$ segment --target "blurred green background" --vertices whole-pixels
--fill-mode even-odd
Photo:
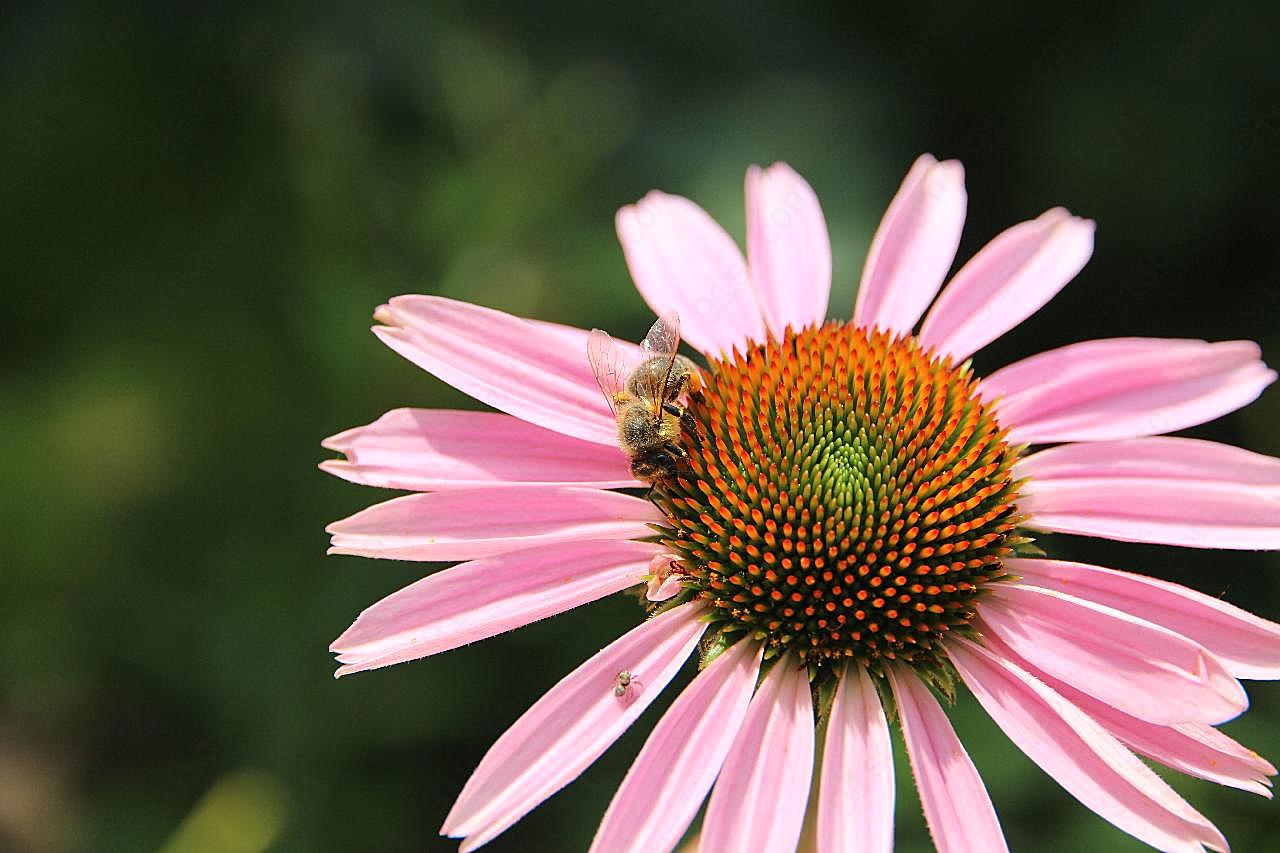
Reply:
[[[979,355],[979,371],[1075,339],[1126,334],[1256,339],[1280,363],[1280,67],[1274,59],[1276,4],[1135,4],[1089,13],[997,2],[976,15],[940,2],[854,13],[810,4],[566,4],[533,12],[521,4],[144,4],[130,9],[60,3],[9,6],[1,22],[0,251],[5,310],[0,315],[0,442],[7,451],[0,498],[0,851],[454,850],[435,830],[482,751],[550,684],[638,618],[633,602],[619,598],[438,658],[333,682],[327,645],[363,607],[423,573],[418,565],[325,556],[324,524],[389,495],[321,475],[321,438],[402,405],[467,407],[473,403],[386,350],[367,331],[375,305],[404,291],[442,294],[536,317],[640,336],[651,318],[630,284],[612,227],[612,212],[655,186],[696,198],[741,238],[744,167],[785,158],[810,179],[827,209],[836,257],[833,314],[848,316],[864,251],[885,204],[919,151],[964,159],[971,202],[962,258],[1004,227],[1060,203],[1100,222],[1095,260],[1047,309]],[[988,784],[1015,851],[1141,850],[1141,846],[1086,812],[1015,751],[965,696],[954,716]],[[1055,553],[1169,577],[1280,619],[1280,558],[1058,538]],[[491,846],[491,850],[582,850],[656,713],[655,708],[593,768]],[[1176,783],[1245,853],[1275,849],[1280,809],[1248,794],[1181,780]],[[1280,455],[1280,392],[1273,389],[1247,410],[1190,432]],[[1251,712],[1226,730],[1280,760],[1280,686],[1257,684]],[[930,850],[905,761],[899,756],[899,851]]]

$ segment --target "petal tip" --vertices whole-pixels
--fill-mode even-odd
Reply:
[[[329,436],[321,440],[320,446],[325,449],[341,453],[345,453],[344,447],[341,441],[351,430],[346,430]]]
[[[939,176],[946,179],[963,181],[965,174],[965,170],[962,161],[955,159],[950,159],[941,161],[935,161],[930,168],[931,174]]]
[[[948,160],[937,163],[930,167],[924,178],[924,187],[927,194],[935,200],[940,196],[944,199],[954,199],[957,204],[968,200],[965,187],[965,171],[962,163],[957,160]]]
[[[770,176],[784,176],[790,178],[804,179],[788,162],[779,160],[774,162],[763,171]]]
[[[1096,221],[1089,218],[1072,215],[1069,221],[1078,229],[1092,237],[1096,233],[1097,225]]]

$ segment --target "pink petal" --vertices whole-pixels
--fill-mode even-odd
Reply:
[[[964,265],[941,294],[922,327],[920,337],[922,344],[961,361],[1024,320],[1045,304],[1084,267],[1093,252],[1094,222],[1070,215],[1064,208],[1053,208],[1036,219],[1020,223],[999,234]]]
[[[1034,666],[1136,717],[1155,723],[1203,722],[1216,723],[1234,717],[1248,706],[1243,689],[1220,662],[1200,645],[1172,631],[1114,609],[1056,591],[1010,582],[993,585],[977,607],[989,631]]]
[[[741,640],[710,663],[672,704],[651,733],[614,796],[592,843],[591,853],[651,853],[673,849],[697,813],[743,723],[759,669],[762,650],[761,645]]]
[[[939,162],[925,153],[916,160],[888,208],[871,243],[861,279],[854,314],[854,324],[861,327],[876,327],[905,334],[912,329],[937,292],[954,260],[964,222],[967,202],[962,164],[954,160]]]
[[[1198,723],[1183,723],[1167,726],[1150,723],[1124,713],[1035,668],[1002,646],[991,650],[1043,682],[1135,751],[1180,772],[1271,798],[1267,776],[1276,774],[1275,768],[1259,756],[1210,726]]]
[[[1030,516],[1027,526],[1039,529],[1112,538],[1118,540],[1233,549],[1280,549],[1280,460],[1212,442],[1181,438],[1158,437],[1123,441],[1063,445],[1035,453],[1015,464],[1014,475],[1030,479],[1022,488],[1019,508]]]
[[[986,788],[943,711],[930,691],[911,670],[894,666],[888,672],[898,710],[903,736],[928,826],[938,853],[997,853],[1008,848]]]
[[[683,197],[652,191],[634,205],[621,208],[616,217],[616,227],[631,275],[639,291],[652,310],[660,316],[674,310],[680,315],[682,336],[689,344],[711,358],[743,349],[748,340],[762,341],[765,337],[765,326],[759,302],[742,255],[732,238],[700,207]]]
[[[684,604],[643,623],[589,659],[547,692],[490,748],[460,794],[441,830],[442,834],[468,838],[463,850],[473,849],[491,840],[578,776],[621,736],[678,672],[707,627],[700,607]],[[630,671],[634,679],[621,698],[614,693],[618,672]]]
[[[575,487],[511,487],[408,495],[377,504],[325,528],[333,536],[329,553],[358,555],[379,558],[425,561],[468,560],[561,541],[641,538],[654,534],[649,525],[665,519],[651,502],[617,492]]]
[[[1010,559],[1006,561],[1007,571],[1022,577],[1022,583],[1064,592],[1126,613],[1176,632],[1204,646],[1238,679],[1280,679],[1280,624],[1265,620],[1219,599],[1173,583],[1130,573],[1072,562],[1035,559]]]
[[[1051,374],[1053,379],[1072,379],[1081,369],[1091,369],[1096,362],[1112,360],[1122,362],[1129,358],[1140,358],[1159,353],[1180,354],[1184,351],[1195,351],[1207,343],[1201,340],[1177,338],[1119,337],[1085,341],[1042,352],[1003,367],[981,381],[980,386],[984,397],[989,401],[1002,397],[1010,397],[1034,388]]]
[[[1045,352],[998,371],[980,384],[980,394],[994,400],[999,420],[1011,428],[1009,439],[1014,444],[1123,439],[1165,433],[1207,422],[1250,403],[1277,377],[1259,359],[1259,348],[1251,342],[1145,341],[1130,339],[1094,340]]]
[[[1275,458],[1215,442],[1189,438],[1158,436],[1131,440],[1074,444],[1039,451],[1018,463],[1017,476],[1046,480],[1065,480],[1101,477],[1129,477],[1147,479],[1193,480],[1219,480],[1263,494],[1280,492],[1280,460]]]
[[[1270,776],[1276,776],[1277,768],[1256,753],[1211,726],[1194,723],[1185,723],[1166,728],[1157,728],[1115,710],[1092,715],[1132,749],[1174,770],[1223,785],[1254,793],[1272,799]],[[1119,717],[1124,717],[1124,724],[1120,724]]]
[[[330,647],[344,665],[336,671],[338,676],[420,658],[499,634],[581,605],[640,583],[659,544],[631,541],[580,541],[546,545],[468,562],[425,577],[370,606]]]
[[[840,681],[831,710],[823,753],[817,817],[817,848],[820,853],[842,853],[849,850],[867,853],[891,853],[893,846],[895,787],[892,744],[884,713],[876,689],[861,665],[851,664]]]
[[[605,445],[617,445],[616,422],[587,361],[587,332],[565,326],[522,318],[471,304],[433,296],[399,296],[376,315],[390,325],[374,327],[375,334],[396,352],[449,384],[488,405],[532,423],[572,436]]]
[[[765,853],[794,853],[803,825],[812,772],[814,745],[814,720],[807,668],[789,654],[777,661],[752,699],[747,716],[726,759],[708,804],[699,846],[707,850],[747,850]]]
[[[502,413],[401,408],[390,411],[373,423],[342,432],[323,441],[324,447],[344,454],[347,459],[323,461],[319,467],[346,480],[373,486],[422,491],[517,484],[557,485],[564,484],[606,488],[639,486],[630,474],[628,458],[616,448],[565,436]]]
[[[1228,850],[1220,833],[1146,766],[1087,715],[1015,665],[972,642],[954,637],[947,648],[957,671],[983,707],[1016,746],[1082,804],[1127,833],[1161,850],[1200,853],[1202,844],[1218,851]]]
[[[796,330],[825,322],[831,286],[832,261],[830,242],[824,215],[817,198],[809,184],[785,163],[776,163],[766,170],[753,165],[747,171],[745,192],[747,216],[747,259],[767,326],[774,337],[780,340],[788,326]]]

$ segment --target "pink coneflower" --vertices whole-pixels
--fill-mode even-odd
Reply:
[[[1095,340],[1045,352],[977,380],[968,357],[1039,309],[1081,269],[1092,253],[1094,224],[1058,207],[1000,233],[941,287],[959,242],[966,206],[961,164],[922,155],[913,166],[873,238],[852,321],[825,321],[832,269],[825,220],[811,187],[784,163],[746,173],[747,254],[695,203],[657,191],[619,212],[616,225],[638,291],[660,317],[679,316],[684,339],[708,359],[698,388],[686,396],[679,470],[646,488],[631,475],[613,415],[588,363],[588,333],[432,296],[400,296],[376,311],[378,338],[422,368],[503,413],[400,409],[324,443],[347,457],[321,467],[353,482],[416,491],[331,525],[334,552],[410,560],[467,562],[427,576],[368,608],[333,645],[343,675],[440,653],[648,582],[649,617],[556,684],[491,747],[442,826],[469,851],[489,841],[580,774],[632,724],[696,651],[700,670],[657,723],[603,817],[593,851],[670,851],[706,802],[701,851],[794,851],[811,801],[819,851],[891,850],[894,785],[889,720],[897,718],[935,845],[942,851],[1002,851],[1006,844],[986,790],[939,703],[963,683],[1013,743],[1090,810],[1147,844],[1166,851],[1227,850],[1222,834],[1138,758],[1267,797],[1274,766],[1214,728],[1247,707],[1240,679],[1280,679],[1280,626],[1185,587],[1121,571],[1045,558],[1030,543],[1034,531],[1056,531],[1137,542],[1235,549],[1280,549],[1280,461],[1226,445],[1159,434],[1201,424],[1248,404],[1275,378],[1252,343],[1134,338]]]

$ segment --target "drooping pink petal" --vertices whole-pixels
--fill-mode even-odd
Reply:
[[[1132,749],[1174,770],[1223,785],[1254,793],[1272,799],[1270,777],[1277,774],[1276,767],[1256,753],[1211,726],[1195,723],[1185,723],[1153,730],[1150,725],[1110,708],[1111,717],[1104,719],[1101,711],[1093,715]],[[1124,716],[1124,726],[1117,720],[1116,716]]]
[[[547,692],[490,748],[468,781],[440,831],[452,837],[467,837],[463,850],[475,849],[500,834],[547,798],[576,778],[627,730],[680,669],[706,628],[700,607],[688,603],[646,621],[589,659]],[[631,673],[633,680],[621,697],[615,694],[617,674],[623,671]]]
[[[867,853],[892,853],[895,789],[892,745],[886,720],[876,689],[861,665],[851,664],[841,679],[832,705],[823,752],[817,816],[817,853],[842,853],[849,850]]]
[[[1151,723],[1127,714],[1034,667],[1003,644],[988,636],[984,641],[992,653],[1017,666],[1047,685],[1098,723],[1133,750],[1182,773],[1270,797],[1268,776],[1277,772],[1270,763],[1212,727],[1201,723],[1181,723],[1168,726]]]
[[[1026,319],[1056,295],[1085,265],[1093,252],[1094,222],[1073,216],[1063,208],[1053,208],[1035,219],[1014,225],[992,239],[961,268],[944,290],[922,325],[920,337],[922,344],[961,361]]]
[[[1204,646],[1237,678],[1260,680],[1280,679],[1280,626],[1212,596],[1166,581],[1121,571],[1066,561],[1018,558],[1005,561],[1008,572],[1022,577],[1022,583],[1055,590],[1113,608],[1172,630]]]
[[[991,594],[980,601],[977,609],[986,628],[1031,664],[1140,719],[1161,724],[1188,722],[1218,723],[1240,714],[1248,705],[1243,688],[1211,653],[1195,642],[1172,631],[1123,612],[1053,590],[1011,582],[992,585]]]
[[[1224,852],[1227,844],[1216,828],[1178,796],[1167,784],[1086,714],[1014,664],[970,641],[954,637],[947,649],[961,677],[986,711],[1016,746],[1082,804],[1127,833],[1161,850],[1202,853],[1201,845]]]
[[[614,796],[593,841],[590,853],[652,853],[673,849],[697,813],[743,723],[759,669],[762,651],[761,645],[741,640],[710,663],[673,703],[655,727]]]
[[[584,539],[631,539],[654,535],[650,525],[666,518],[649,501],[617,492],[575,487],[511,487],[412,494],[371,506],[325,528],[332,536],[331,554],[349,554],[378,558],[423,561],[469,560],[545,544]]]
[[[1280,549],[1280,460],[1212,442],[1183,438],[1157,437],[1120,441],[1062,445],[1035,453],[1019,461],[1014,468],[1015,477],[1030,479],[1022,488],[1018,507],[1029,516],[1027,527],[1130,541],[1210,548],[1251,549]]]
[[[605,445],[617,445],[617,424],[587,362],[587,332],[566,326],[521,318],[494,310],[438,296],[398,296],[375,315],[387,325],[374,327],[375,334],[392,349],[445,382],[488,405],[532,423],[572,436]],[[638,363],[639,347],[633,349]]]
[[[876,327],[905,334],[911,330],[935,296],[954,260],[965,217],[967,202],[962,164],[954,160],[940,162],[925,153],[916,160],[888,208],[871,242],[860,283],[853,319],[858,327]]]
[[[911,670],[901,667],[892,667],[889,674],[906,748],[929,829],[938,853],[998,853],[1008,848],[985,786],[938,703],[929,690]]]
[[[745,185],[748,265],[755,284],[766,324],[774,337],[780,340],[788,326],[796,330],[825,322],[831,285],[832,261],[830,244],[825,217],[816,195],[805,179],[784,163],[776,163],[765,170],[753,165],[747,171]]]
[[[1182,340],[1107,339],[1080,343],[1038,354],[994,373],[980,384],[980,394],[994,403],[998,419],[1010,429],[1009,441],[1016,444],[1125,439],[1171,432],[1212,420],[1252,402],[1277,376],[1260,361],[1258,345],[1245,341],[1216,343]]]
[[[321,462],[321,469],[353,482],[387,488],[427,491],[521,484],[530,485],[578,485],[602,488],[630,487],[639,485],[630,474],[628,458],[617,448],[573,438],[502,413],[401,408],[387,412],[375,422],[339,433],[323,441],[323,447],[345,454],[346,459]]]
[[[420,658],[483,639],[573,608],[640,583],[652,557],[662,546],[652,543],[629,541],[579,541],[545,545],[464,563],[423,578],[368,607],[330,647],[343,665],[336,671],[338,676]]]
[[[680,315],[682,338],[710,358],[730,353],[735,346],[741,351],[748,340],[764,341],[765,326],[759,302],[743,256],[731,237],[704,210],[686,198],[653,190],[634,205],[623,207],[616,216],[616,228],[633,281],[650,308],[660,316],[674,310]]]
[[[807,668],[791,655],[784,655],[773,667],[751,701],[747,716],[725,761],[717,783],[710,797],[699,843],[706,850],[748,850],[763,853],[793,853],[800,836],[808,798],[814,753],[814,720]]]

